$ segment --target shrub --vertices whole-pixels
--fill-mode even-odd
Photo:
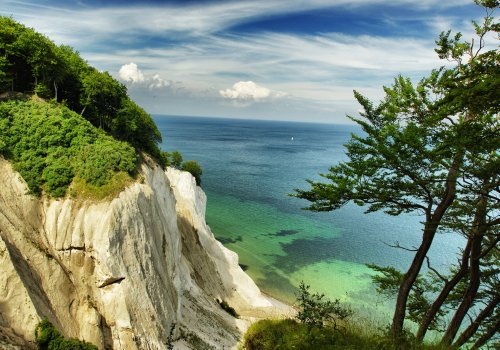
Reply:
[[[170,158],[170,153],[163,151],[161,153],[160,151],[160,156],[159,160],[160,164],[162,167],[164,169],[169,166],[171,165]],[[0,150],[1,152],[1,147]]]
[[[238,314],[233,307],[229,306],[229,305],[226,301],[222,300],[218,301],[218,302],[222,309],[226,311],[227,313],[236,318],[239,318],[239,316]]]
[[[253,324],[248,330],[244,338],[244,346],[246,350],[267,350],[275,349],[286,350],[290,349],[311,350],[334,349],[349,349],[349,347],[337,347],[336,344],[343,339],[338,334],[326,328],[312,328],[305,324],[300,324],[295,320],[288,319],[284,320],[263,320]]]
[[[309,291],[310,287],[301,282],[299,286],[299,293],[297,298],[299,309],[297,317],[301,322],[310,326],[322,327],[326,324],[332,324],[336,330],[339,321],[343,321],[352,315],[353,311],[346,307],[341,305],[339,300],[337,299],[333,301],[326,299],[324,294],[315,293],[313,294]]]
[[[194,176],[197,185],[199,186],[201,185],[201,181],[202,169],[198,162],[197,162],[193,160],[189,160],[182,163],[181,169],[190,173]]]
[[[65,339],[57,329],[48,321],[44,319],[36,326],[35,333],[36,342],[41,350],[98,350],[98,348],[94,345],[85,341],[79,340],[73,338]]]
[[[171,165],[176,168],[180,168],[183,160],[183,158],[180,152],[176,150],[174,150],[171,155],[172,158]]]
[[[115,173],[124,172],[130,175],[135,175],[137,156],[135,149],[125,142],[118,141],[107,135],[101,130],[97,129],[79,115],[61,105],[32,101],[8,101],[0,104],[0,153],[12,161],[14,168],[19,172],[26,182],[31,192],[37,195],[41,194],[42,190],[54,197],[63,197],[76,175],[93,186],[103,186],[109,184]]]
[[[107,184],[115,172],[123,171],[131,174],[135,171],[137,158],[134,150],[131,146],[124,142],[117,141],[110,138],[103,138],[92,144],[84,146],[78,156],[76,166],[76,174],[87,182],[93,185],[100,186]]]

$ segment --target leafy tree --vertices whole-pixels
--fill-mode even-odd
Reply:
[[[171,165],[170,159],[171,155],[170,153],[165,151],[161,151],[160,156],[160,164],[164,169],[169,166]],[[0,145],[0,151],[1,149],[1,143]]]
[[[151,116],[144,111],[143,109],[130,99],[127,98],[122,100],[121,107],[118,111],[116,117],[111,121],[110,130],[115,137],[128,142],[135,147],[143,150],[147,152],[157,159],[161,159],[160,151],[157,146],[162,140],[161,134]]]
[[[80,102],[83,108],[80,114],[83,115],[96,126],[108,131],[111,130],[111,125],[113,120],[117,115],[121,107],[122,100],[126,98],[126,89],[124,85],[115,80],[106,72],[102,73],[92,68],[81,77],[82,89],[80,98]]]
[[[180,152],[176,150],[174,150],[171,155],[172,159],[171,161],[171,165],[176,168],[180,168],[182,164],[183,158]]]
[[[299,286],[299,291],[297,299],[299,310],[297,317],[301,322],[313,327],[322,327],[326,324],[332,324],[335,330],[337,327],[337,323],[346,319],[352,315],[352,311],[349,309],[341,305],[339,300],[337,299],[333,301],[326,299],[324,294],[314,293],[309,292],[310,286],[301,282]]]
[[[355,96],[364,109],[361,118],[349,117],[363,128],[364,136],[354,135],[346,146],[349,160],[332,167],[328,174],[322,174],[327,183],[309,181],[311,190],[296,190],[295,196],[311,201],[310,210],[321,211],[335,210],[350,202],[368,206],[367,213],[381,210],[390,215],[415,212],[422,214],[423,230],[421,243],[414,251],[413,261],[406,272],[378,271],[389,274],[397,288],[395,309],[391,329],[393,336],[402,335],[405,316],[409,310],[411,318],[423,322],[418,335],[421,341],[426,329],[438,324],[443,304],[464,277],[468,278],[466,289],[460,297],[459,305],[446,328],[442,343],[450,345],[465,317],[477,298],[481,283],[481,265],[483,241],[498,226],[499,176],[499,147],[500,131],[498,118],[500,81],[498,52],[494,50],[483,52],[486,33],[498,33],[499,28],[491,13],[498,5],[498,1],[475,1],[486,8],[487,13],[482,25],[474,23],[479,40],[478,44],[462,42],[460,33],[450,38],[450,32],[441,34],[436,51],[440,57],[456,61],[456,66],[450,69],[438,69],[416,86],[408,79],[397,77],[392,87],[385,87],[385,99],[377,106],[355,91]],[[438,230],[461,230],[471,242],[464,250],[465,268],[458,267],[459,277],[445,281],[438,299],[431,303],[420,290],[419,274]],[[492,240],[497,242],[498,234]]]
[[[181,169],[190,173],[192,174],[196,181],[196,183],[199,187],[201,185],[201,181],[202,169],[198,162],[197,162],[193,160],[189,160],[182,163]]]

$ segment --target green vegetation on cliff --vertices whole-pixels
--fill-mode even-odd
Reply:
[[[29,101],[8,101],[0,104],[0,153],[11,160],[15,169],[21,174],[34,194],[39,195],[42,190],[55,197],[63,196],[70,185],[76,177],[80,182],[99,187],[109,184],[118,174],[123,173],[133,176],[135,172],[138,157],[134,149],[128,143],[114,139],[103,131],[94,127],[87,121],[64,106],[45,102],[27,100]]]
[[[99,350],[96,346],[90,343],[80,340],[72,338],[66,339],[50,322],[46,320],[42,320],[37,326],[35,331],[36,341],[39,349],[44,350]]]
[[[313,350],[448,350],[452,349],[444,345],[424,344],[416,341],[412,334],[406,331],[399,337],[395,339],[389,334],[387,330],[379,329],[365,321],[349,319],[355,314],[349,307],[337,300],[331,301],[322,294],[311,293],[308,286],[301,282],[297,298],[297,305],[298,311],[295,319],[269,320],[262,320],[253,324],[247,331],[244,337],[243,346],[244,350],[286,350],[290,349]]]
[[[165,167],[166,159],[157,145],[162,141],[160,133],[151,116],[129,98],[125,86],[111,77],[107,72],[101,72],[90,66],[72,48],[63,45],[58,46],[46,37],[6,17],[0,17],[0,154],[10,160],[25,180],[33,194],[39,195],[44,191],[54,197],[64,196],[73,182],[73,193],[84,193],[90,197],[101,198],[120,190],[135,175],[140,152],[146,152]]]
[[[150,115],[127,97],[127,88],[106,72],[101,72],[91,66],[70,47],[64,45],[58,46],[45,36],[6,17],[0,17],[0,93],[14,92],[33,93],[47,100],[52,99],[65,105],[82,116],[95,126],[100,128],[118,139],[128,142],[137,149],[147,152],[157,160],[161,159],[158,144],[161,140],[161,135]]]

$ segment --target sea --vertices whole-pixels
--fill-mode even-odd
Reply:
[[[311,291],[321,293],[332,299],[337,299],[369,314],[389,316],[393,301],[377,293],[371,279],[374,273],[366,264],[375,264],[407,270],[413,256],[411,251],[390,247],[398,244],[411,250],[420,243],[422,230],[421,217],[417,215],[390,216],[381,212],[365,214],[366,207],[349,204],[334,212],[312,212],[304,209],[309,202],[290,196],[297,189],[308,189],[307,179],[321,180],[320,173],[327,173],[330,166],[346,160],[344,144],[354,135],[363,132],[357,125],[344,125],[196,117],[153,115],[163,138],[162,149],[168,151],[179,150],[186,160],[193,159],[199,162],[203,170],[201,185],[208,197],[206,220],[217,239],[239,255],[239,264],[253,279],[263,292],[286,302],[294,303],[299,283],[310,285]],[[462,241],[461,237],[447,233],[438,236],[429,253],[432,267],[446,271],[448,264],[454,260]]]

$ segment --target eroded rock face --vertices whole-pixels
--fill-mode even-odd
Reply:
[[[88,340],[102,349],[164,349],[173,324],[176,349],[230,349],[236,345],[249,321],[235,319],[221,309],[216,300],[225,300],[243,316],[274,314],[284,311],[262,295],[254,283],[239,267],[237,255],[223,247],[213,236],[204,219],[206,198],[190,174],[172,169],[165,171],[153,164],[142,166],[143,183],[135,183],[120,193],[116,199],[104,202],[81,201],[68,198],[61,200],[38,199],[28,195],[25,183],[6,160],[0,159],[0,339],[27,348],[34,348],[34,328],[41,318],[48,318],[65,336]]]

